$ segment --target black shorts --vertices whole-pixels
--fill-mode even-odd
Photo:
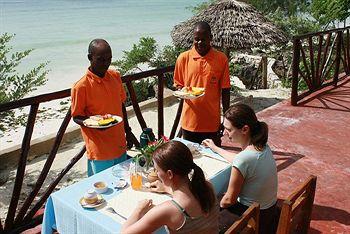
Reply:
[[[208,139],[212,139],[217,146],[221,146],[221,134],[220,136],[219,132],[193,132],[182,129],[182,135],[183,139],[187,140],[192,142],[201,144],[203,140]]]
[[[277,228],[278,220],[278,211],[276,208],[276,204],[273,205],[273,206],[267,209],[260,209],[259,224],[259,234],[268,234],[275,233]],[[233,205],[227,208],[226,209],[232,213],[237,214],[235,215],[241,216],[249,207],[238,202]]]

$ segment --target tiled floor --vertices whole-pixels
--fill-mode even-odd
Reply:
[[[279,198],[285,198],[311,174],[317,175],[317,185],[312,217],[310,233],[350,233],[350,76],[338,83],[338,87],[330,86],[316,93],[302,102],[297,106],[291,106],[289,100],[277,104],[258,113],[259,119],[269,123],[269,144],[273,151],[278,167],[279,188],[278,193]],[[223,145],[227,145],[226,140]]]

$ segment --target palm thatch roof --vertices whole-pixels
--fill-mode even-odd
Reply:
[[[213,37],[213,46],[224,49],[243,49],[269,45],[283,43],[287,41],[287,39],[283,33],[283,32],[270,22],[252,6],[246,3],[233,0],[218,0],[207,8],[188,20],[177,25],[173,29],[171,33],[172,38],[175,45],[186,48],[190,48],[193,43],[193,33],[196,22],[205,21],[211,26]]]

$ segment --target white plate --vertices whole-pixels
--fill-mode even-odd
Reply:
[[[173,95],[182,99],[187,99],[189,100],[196,99],[205,95],[205,93],[204,91],[201,95],[197,95],[197,96],[189,94],[189,93],[178,90],[179,91],[175,91],[174,90]]]
[[[114,182],[112,184],[114,188],[121,189],[123,188],[128,184],[126,180],[124,179],[119,179]]]
[[[112,115],[112,119],[113,118],[117,120],[117,123],[111,123],[107,125],[99,126],[101,125],[88,125],[86,124],[86,120],[83,121],[84,125],[85,126],[90,128],[94,128],[99,129],[108,128],[116,125],[121,123],[123,121],[122,117],[114,115]]]
[[[92,204],[85,203],[87,202],[85,201],[84,197],[80,198],[79,202],[82,207],[85,208],[89,208],[87,209],[94,208],[98,207],[105,203],[105,201],[102,196],[98,194],[97,197],[98,198],[97,202],[96,202]]]

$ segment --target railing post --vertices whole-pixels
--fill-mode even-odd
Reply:
[[[294,107],[295,106],[297,105],[298,93],[298,78],[299,70],[300,54],[300,50],[301,44],[300,39],[293,39],[293,51],[292,70],[292,86],[291,99],[291,103]]]
[[[336,51],[335,66],[335,70],[333,79],[334,85],[335,86],[337,85],[339,73],[339,69],[341,56],[341,45],[343,33],[344,32],[340,31],[338,32],[337,33]]]
[[[169,139],[173,139],[175,137],[176,131],[178,127],[182,111],[184,99],[180,99],[179,105],[177,111],[173,126],[171,132]],[[180,135],[179,137],[181,137]]]
[[[49,172],[58,150],[68,125],[71,119],[71,109],[69,108],[63,121],[59,129],[55,138],[54,144],[48,157],[45,163],[33,189],[25,201],[18,213],[15,220],[15,225],[19,225],[22,220],[28,209],[32,203],[36,195],[37,195]]]
[[[263,54],[261,59],[262,71],[262,75],[263,89],[267,89],[267,68],[268,62],[266,54]]]
[[[5,223],[4,227],[4,231],[12,229],[14,219],[16,212],[18,203],[22,187],[27,159],[30,147],[30,143],[32,135],[39,104],[33,104],[31,106],[27,124],[25,132],[22,143],[20,159],[19,160],[17,170],[13,191]]]
[[[127,113],[126,108],[124,102],[122,105],[123,119],[125,132],[127,144],[127,148],[130,149],[131,149],[134,144],[135,146],[136,147],[140,147],[140,145],[137,139],[133,133],[128,121]]]
[[[347,66],[347,70],[345,71],[347,75],[350,75],[350,31],[348,28],[346,31],[346,37],[344,36],[345,34],[344,32],[343,35],[344,39],[346,38],[346,42],[345,40],[343,40],[344,45],[345,43],[344,50],[346,51],[344,51],[346,55],[345,58]]]
[[[157,92],[158,108],[158,139],[159,139],[163,136],[164,136],[164,96],[164,75],[163,73],[159,75],[158,76],[158,88]]]

